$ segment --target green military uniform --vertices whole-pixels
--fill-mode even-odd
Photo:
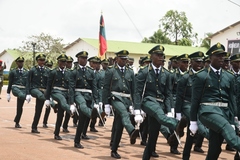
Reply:
[[[44,128],[48,128],[47,123],[50,112],[51,111],[51,107],[46,107],[44,116],[43,121],[43,126]],[[54,61],[48,60],[45,62],[46,69],[47,68],[51,71],[52,70],[53,62]],[[51,105],[52,107],[56,107],[54,102],[52,101],[51,100]]]
[[[116,64],[112,66],[111,66],[106,70],[103,88],[103,98],[104,104],[108,104],[109,100],[111,104],[115,110],[116,113],[114,119],[114,127],[112,137],[113,142],[111,147],[112,153],[117,153],[117,151],[123,130],[123,126],[125,128],[130,136],[131,140],[131,144],[134,144],[136,139],[138,135],[138,130],[135,130],[135,128],[131,123],[129,113],[129,106],[133,106],[132,101],[133,95],[135,91],[135,77],[133,71],[133,70],[126,66],[127,65],[121,67],[117,64]],[[118,56],[116,57],[126,60],[129,53],[128,51],[124,50],[114,53]],[[139,109],[141,107],[135,107],[135,109]],[[114,155],[111,156],[114,157]]]
[[[190,120],[190,110],[191,106],[192,86],[194,74],[197,72],[192,68],[190,68],[188,72],[187,72],[182,76],[178,82],[177,88],[176,103],[175,107],[176,115],[181,114],[182,114],[186,117],[189,122]],[[187,135],[185,144],[183,152],[183,160],[187,160],[190,158],[190,154],[193,142],[193,136],[190,135],[191,131],[190,133],[189,126],[187,130]],[[189,57],[192,61],[196,61],[200,63],[202,63],[204,56],[204,55],[202,52],[198,51],[189,55]],[[199,128],[198,133],[208,138],[208,129],[207,129],[202,125],[200,121],[198,122]]]
[[[13,95],[17,97],[17,112],[14,121],[16,123],[15,127],[17,128],[21,128],[19,127],[18,126],[22,115],[23,109],[23,105],[26,98],[26,95],[30,93],[29,92],[26,88],[26,84],[28,83],[28,70],[27,70],[24,68],[17,68],[19,67],[12,69],[9,74],[9,81],[7,90],[7,94],[10,94],[11,90],[13,94]],[[23,57],[19,57],[14,61],[17,62],[24,62],[24,58]]]
[[[46,95],[46,99],[49,100],[51,95],[53,100],[57,101],[58,103],[58,108],[57,117],[54,134],[55,135],[55,139],[59,140],[63,139],[59,136],[60,129],[61,127],[64,114],[64,110],[71,114],[70,108],[70,104],[71,106],[74,102],[73,97],[74,96],[73,89],[74,83],[72,79],[71,78],[71,73],[64,65],[64,68],[60,68],[60,66],[51,71],[49,75],[47,89]],[[57,59],[58,63],[62,63],[66,62],[67,57],[65,54],[61,54]]]
[[[86,134],[87,128],[89,124],[90,118],[96,118],[97,115],[96,108],[93,108],[92,105],[93,103],[98,104],[99,100],[98,98],[97,87],[97,81],[93,69],[87,66],[80,66],[80,63],[72,72],[72,77],[75,81],[74,89],[75,88],[74,100],[76,104],[79,108],[79,120],[78,124],[74,141],[75,143],[75,147],[79,148],[83,148],[83,147],[80,143],[81,137],[83,133],[86,137]],[[76,55],[77,58],[84,57],[82,58],[87,58],[88,54],[86,51],[82,51],[77,54]]]
[[[29,82],[28,87],[31,96],[36,98],[35,111],[34,117],[32,125],[32,133],[40,133],[37,129],[37,128],[41,114],[44,103],[45,99],[46,101],[45,95],[48,77],[49,75],[49,69],[43,66],[35,65],[37,66],[32,67],[29,72],[28,79]],[[43,54],[39,54],[36,58],[37,61],[45,61],[46,55]]]
[[[139,71],[136,77],[136,90],[135,107],[139,107],[142,106],[142,110],[149,116],[149,139],[146,147],[144,152],[143,159],[150,159],[151,155],[155,148],[159,131],[160,125],[164,125],[174,130],[176,129],[178,122],[175,118],[171,118],[166,116],[165,114],[171,112],[172,97],[171,88],[171,77],[170,72],[163,67],[155,68],[159,69],[159,73],[155,73],[154,65],[151,63]],[[164,46],[157,45],[149,51],[149,54],[160,54],[164,55],[163,50],[164,52]]]
[[[193,84],[192,88],[193,92],[192,99],[191,98],[192,105],[190,115],[191,122],[190,129],[194,127],[194,122],[196,123],[198,115],[200,121],[207,127],[209,128],[209,145],[208,154],[206,159],[212,160],[218,158],[221,151],[221,145],[224,138],[228,144],[239,151],[240,151],[240,138],[236,136],[236,133],[231,125],[233,122],[234,118],[237,114],[236,107],[236,102],[234,90],[234,78],[233,74],[220,68],[219,70],[215,69],[211,66],[208,68],[204,69],[195,75]],[[226,54],[224,46],[219,43],[210,48],[206,54],[212,56],[218,54]]]
[[[0,60],[1,63],[0,68],[0,96],[1,94],[1,93],[3,85],[4,78],[3,73],[4,69],[6,69],[6,67],[5,62],[3,67],[2,65],[2,61]],[[1,96],[0,98],[1,100]]]

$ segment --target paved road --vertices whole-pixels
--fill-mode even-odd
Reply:
[[[112,117],[107,118],[106,127],[95,127],[99,132],[96,133],[88,131],[87,135],[92,139],[88,140],[82,140],[82,145],[86,148],[82,149],[73,148],[73,141],[76,129],[73,126],[72,119],[70,119],[69,126],[70,133],[65,133],[61,132],[60,135],[63,139],[61,142],[53,139],[54,135],[53,134],[56,117],[55,113],[51,111],[48,124],[49,128],[46,129],[42,127],[43,115],[45,111],[44,108],[40,121],[38,130],[42,133],[38,134],[31,134],[31,125],[33,118],[34,112],[35,98],[29,104],[25,103],[22,118],[20,122],[22,129],[15,129],[13,120],[16,112],[16,98],[11,94],[11,101],[7,103],[6,96],[6,86],[4,86],[1,96],[0,103],[0,159],[5,160],[29,160],[56,159],[60,160],[71,159],[81,159],[91,160],[89,159],[107,160],[114,159],[110,157],[110,149],[109,145],[110,139],[111,127],[113,119]],[[141,159],[144,147],[140,145],[140,141],[138,138],[135,145],[131,145],[126,131],[124,130],[123,135],[118,153],[122,156],[122,159]],[[181,155],[174,155],[169,153],[169,147],[161,134],[160,134],[157,145],[157,149],[156,152],[161,156],[158,158],[151,158],[156,159],[172,160],[181,159]],[[205,140],[203,144],[203,150],[206,152],[203,154],[192,152],[191,157],[192,160],[199,159],[201,160],[205,159],[208,142]],[[233,159],[234,152],[225,151],[225,143],[222,147],[223,151],[218,159]],[[184,146],[185,137],[181,139]],[[183,148],[178,148],[181,153]]]

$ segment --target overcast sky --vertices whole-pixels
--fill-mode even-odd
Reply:
[[[239,5],[231,3],[229,0],[0,0],[0,53],[5,49],[19,48],[18,47],[23,45],[22,41],[26,41],[29,36],[38,35],[43,32],[44,33],[49,34],[56,38],[58,37],[64,39],[64,43],[70,43],[74,41],[78,38],[98,38],[100,16],[102,11],[104,16],[106,36],[107,40],[114,40],[139,42],[145,37],[150,37],[159,27],[159,21],[165,14],[168,10],[176,10],[179,12],[183,11],[185,12],[189,22],[192,23],[193,29],[194,32],[198,33],[199,38],[203,38],[205,33],[211,32],[214,33],[240,20],[240,0],[230,0]]]

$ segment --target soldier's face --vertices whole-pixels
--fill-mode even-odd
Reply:
[[[72,62],[67,62],[66,64],[66,68],[67,68],[71,69],[72,67]]]
[[[80,57],[78,58],[78,62],[81,66],[85,66],[87,63],[87,57]]]
[[[159,67],[164,65],[164,60],[165,62],[164,58],[165,58],[164,54],[151,54],[151,59],[154,66]]]
[[[117,64],[121,67],[125,66],[127,62],[127,58],[117,57]]]
[[[237,72],[240,70],[240,61],[233,61],[231,63],[232,67],[236,73]]]
[[[183,72],[187,71],[189,63],[189,61],[178,61],[178,65],[179,69]]]
[[[224,53],[222,54],[212,54],[210,57],[211,64],[213,68],[214,67],[216,69],[221,69],[219,68],[223,67],[224,62],[224,58],[225,54]]]
[[[193,70],[198,71],[202,69],[203,67],[203,62],[202,61],[198,61],[192,60],[191,63],[191,68],[192,66]]]
[[[66,67],[66,61],[58,61],[58,64],[59,68],[63,69],[64,68]]]
[[[101,64],[103,69],[106,70],[108,66],[108,63],[103,63]]]
[[[45,59],[38,59],[37,61],[38,65],[42,67],[42,65],[43,67],[45,63]]]
[[[24,64],[24,62],[23,61],[20,61],[16,62],[16,63],[18,67],[18,68],[22,68]]]

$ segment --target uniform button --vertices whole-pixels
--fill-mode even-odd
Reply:
[[[218,89],[221,90],[221,89],[222,88]]]
[[[219,80],[218,80],[219,82],[221,81]]]
[[[87,84],[84,85],[87,86]]]
[[[125,82],[124,79],[123,82]]]
[[[158,81],[158,79],[155,80]]]
[[[125,91],[122,92],[125,93]]]

